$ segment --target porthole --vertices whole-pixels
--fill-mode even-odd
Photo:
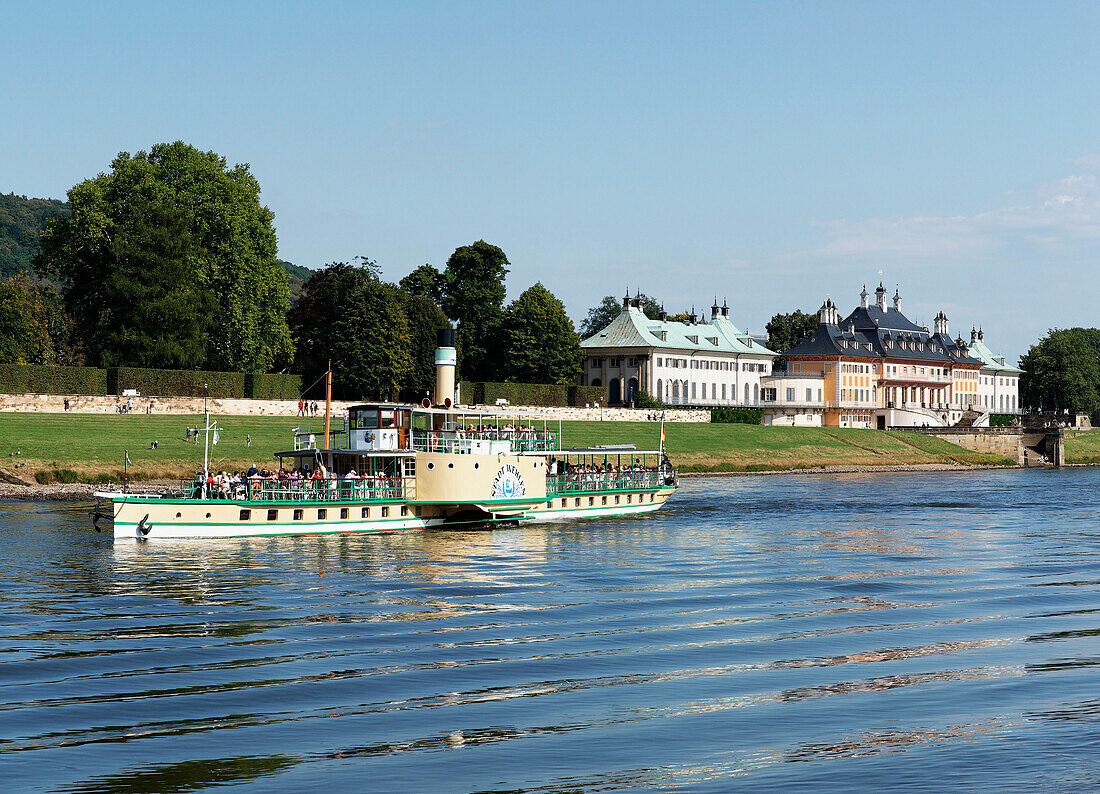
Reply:
[[[454,467],[454,463],[453,462],[449,462],[448,464],[448,468],[451,469],[455,468]]]
[[[434,462],[428,462],[425,467],[429,470],[434,470],[435,466]]]
[[[211,513],[207,512],[205,516],[207,519],[211,518]]]
[[[176,518],[181,518],[182,513],[178,512],[177,511]]]
[[[475,462],[473,467],[475,468],[473,469],[478,469],[479,467],[479,463],[477,462]]]

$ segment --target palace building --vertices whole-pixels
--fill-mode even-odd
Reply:
[[[938,312],[932,330],[914,323],[901,312],[901,295],[897,291],[888,307],[886,289],[880,284],[871,303],[865,287],[860,296],[860,306],[842,319],[836,305],[828,298],[820,308],[818,330],[784,354],[788,369],[784,385],[789,395],[822,395],[810,412],[820,412],[820,423],[826,426],[849,427],[948,426],[964,421],[987,425],[989,413],[1016,413],[1019,371],[988,351],[977,333],[968,346],[961,337],[951,339],[946,314]],[[781,399],[764,419],[779,423],[797,423],[798,411],[781,412]]]
[[[727,304],[719,307],[715,299],[709,322],[697,321],[693,311],[686,322],[669,321],[664,311],[656,320],[648,318],[642,310],[640,300],[627,295],[618,316],[605,328],[580,343],[584,356],[580,385],[605,387],[606,405],[631,404],[641,389],[668,404],[693,406],[758,405],[761,400],[761,379],[771,373],[776,353],[732,324]]]

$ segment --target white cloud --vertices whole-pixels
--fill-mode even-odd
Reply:
[[[1100,238],[1100,182],[1095,174],[1075,174],[1039,186],[1022,202],[970,215],[883,217],[855,221],[837,220],[826,225],[827,239],[816,255],[826,258],[866,257],[886,261],[903,261],[910,266],[947,257],[956,262],[978,255],[984,255],[1022,246],[1053,249],[1078,242]],[[1096,163],[1100,168],[1100,155],[1095,155]]]

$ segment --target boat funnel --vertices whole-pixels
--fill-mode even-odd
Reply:
[[[435,387],[434,400],[436,405],[449,408],[452,404],[455,388],[455,370],[456,364],[455,331],[452,327],[438,330],[435,357],[436,381]]]

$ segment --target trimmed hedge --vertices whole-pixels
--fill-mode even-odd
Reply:
[[[511,405],[550,407],[583,406],[587,403],[594,403],[603,399],[605,392],[604,387],[587,387],[559,384],[541,384],[485,382],[476,382],[462,381],[460,385],[461,400],[466,404],[494,405],[498,399],[505,399]]]
[[[144,396],[181,396],[204,397],[204,383],[209,387],[208,395],[213,398],[243,398],[245,394],[245,373],[151,369],[131,367],[117,367],[107,369],[107,386],[109,394],[119,394],[128,389],[134,389]]]
[[[736,423],[754,425],[761,425],[763,417],[763,409],[758,408],[734,407],[725,406],[711,408],[711,423]]]
[[[298,400],[302,390],[302,380],[300,375],[248,373],[245,376],[245,396],[249,398],[271,400]]]
[[[1016,418],[1010,415],[1002,415],[994,414],[989,417],[989,427],[1011,427]]]
[[[19,394],[25,393],[56,394],[107,395],[107,370],[89,367],[71,367],[48,365],[32,365],[6,364],[0,366],[0,393]]]

